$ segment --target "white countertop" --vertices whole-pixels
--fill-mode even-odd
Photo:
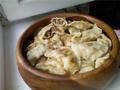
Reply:
[[[5,68],[6,86],[5,85],[6,89],[4,90],[30,90],[30,88],[25,84],[20,75],[17,68],[16,63],[16,59],[15,52],[16,44],[18,40],[18,39],[20,36],[25,30],[25,29],[31,25],[31,23],[35,22],[36,20],[40,18],[40,16],[36,16],[38,17],[34,17],[27,19],[14,22],[13,22],[9,24],[5,27],[4,28],[4,38],[5,54],[5,66],[6,64]],[[117,76],[118,77],[116,77],[106,90],[120,90],[120,69]]]

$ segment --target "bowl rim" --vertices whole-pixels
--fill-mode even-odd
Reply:
[[[84,14],[78,13],[70,13],[72,12],[68,13],[68,12],[66,13],[65,12],[61,13],[52,14],[42,17],[42,18],[31,25],[25,30],[19,39],[17,44],[16,51],[16,57],[18,68],[19,70],[19,64],[21,64],[24,68],[24,69],[33,74],[36,76],[41,77],[48,79],[59,80],[68,80],[80,78],[84,78],[97,74],[99,72],[101,72],[107,69],[117,58],[119,51],[119,41],[116,34],[115,33],[109,25],[102,21],[92,16]],[[113,47],[111,52],[112,54],[114,53],[114,55],[112,55],[111,59],[110,57],[111,60],[106,60],[106,62],[105,62],[99,67],[94,70],[84,73],[78,74],[67,76],[63,75],[59,75],[51,74],[46,72],[46,73],[39,70],[31,66],[27,61],[23,55],[21,47],[21,44],[23,36],[27,34],[27,33],[31,28],[32,27],[37,24],[43,20],[44,20],[48,18],[57,17],[63,17],[63,16],[67,17],[71,17],[76,16],[84,18],[88,20],[89,21],[93,20],[92,21],[92,22],[97,24],[100,23],[104,26],[102,27],[106,27],[108,28],[110,32],[113,37],[114,38],[110,38],[112,39],[112,43]],[[99,24],[98,26],[100,26]]]

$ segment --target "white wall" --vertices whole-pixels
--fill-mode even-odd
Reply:
[[[4,50],[3,45],[3,32],[1,24],[0,27],[0,90],[4,90],[4,51],[3,48]]]
[[[82,4],[87,2],[94,1],[92,0],[23,0],[20,2],[17,1],[19,0],[2,0],[1,4],[7,17],[9,21],[13,21],[16,20],[21,19],[32,16],[45,13],[56,10],[64,8],[69,7],[76,5]]]

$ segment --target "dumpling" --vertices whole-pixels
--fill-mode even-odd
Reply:
[[[89,41],[94,40],[95,40],[102,34],[102,30],[95,25],[97,24],[95,24],[92,29],[87,30],[82,32],[81,42]]]
[[[50,73],[61,75],[67,74],[66,73],[66,72],[63,68],[63,63],[59,60],[54,59],[56,58],[49,58],[44,60],[42,59],[37,63],[35,67],[44,71],[48,71]]]
[[[60,37],[60,36],[55,34],[51,39],[49,39],[47,46],[46,44],[47,48],[48,49],[55,49],[59,48],[63,46],[63,43]]]
[[[73,27],[69,27],[68,29],[71,35],[78,37],[82,36],[81,35],[81,34],[80,30]]]
[[[77,29],[82,30],[80,31],[85,30],[86,30],[92,27],[94,25],[86,21],[80,20],[82,21],[74,21],[69,24],[69,26],[74,27]]]
[[[95,64],[95,68],[97,68],[103,64],[105,60],[109,58],[110,56],[110,54],[108,52],[107,54],[101,57],[96,59]]]
[[[27,52],[27,58],[33,66],[34,66],[36,62],[44,53],[46,49],[44,45],[42,44],[37,44],[37,45],[33,47],[29,50]]]
[[[68,23],[67,22],[64,18],[60,17],[55,17],[51,19],[51,23],[52,23],[56,26],[64,26]]]
[[[79,66],[76,60],[76,58],[73,52],[70,48],[64,47],[60,49],[60,51],[63,55],[63,57],[61,57],[64,64],[64,69],[68,71],[70,72],[68,73],[74,74],[79,70]]]
[[[53,35],[58,35],[56,36],[63,34],[64,30],[61,30],[54,26],[53,25],[52,23],[48,25],[41,29],[38,34],[35,38],[35,41],[39,41],[45,44],[48,44],[49,40],[53,37],[55,36]]]
[[[71,44],[71,48],[74,53],[76,56],[77,61],[80,61],[81,60],[80,53],[81,53],[78,48],[80,46],[78,44],[72,43]]]
[[[109,48],[111,48],[112,44],[111,40],[103,34],[102,35],[101,33],[100,38],[97,39],[97,41],[98,43],[108,45]]]
[[[44,53],[45,58],[46,57],[51,58],[58,58],[63,55],[58,51],[60,50],[56,49],[54,50],[50,49],[48,50]]]
[[[35,41],[39,41],[45,44],[49,43],[48,42],[48,38],[52,37],[53,35],[52,30],[51,32],[51,28],[54,26],[51,24],[50,24],[46,26],[40,30],[36,37]]]
[[[108,47],[107,45],[103,45],[98,43],[94,41],[92,42],[88,42],[77,44],[76,45],[72,44],[73,45],[75,45],[71,47],[74,52],[78,58],[81,57],[86,60],[92,60],[93,61],[99,57],[100,57],[106,53],[107,53],[109,48]]]
[[[61,17],[55,17],[51,19],[51,22],[56,28],[59,32],[59,35],[63,35],[67,25],[67,20],[66,22],[65,18]]]
[[[64,45],[69,47],[71,43],[71,38],[73,37],[69,34],[63,34],[65,35],[61,35],[61,40],[63,41]]]
[[[94,67],[90,66],[86,67],[84,67],[80,69],[79,73],[83,73],[88,72],[94,70]]]
[[[107,45],[100,44],[96,42],[87,42],[83,44],[80,44],[79,49],[81,49],[79,50],[83,52],[81,54],[83,58],[93,60],[93,61],[99,57],[100,57],[108,52],[109,49]]]
[[[73,74],[77,72],[79,69],[78,65],[76,61],[76,59],[73,52],[71,51],[73,50],[69,50],[71,49],[67,47],[63,47],[56,50],[48,51],[45,53],[45,55],[46,57],[51,58],[55,58],[57,60],[61,61],[63,63],[63,67],[66,72],[69,73]]]

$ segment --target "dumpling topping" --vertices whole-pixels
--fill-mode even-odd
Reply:
[[[108,38],[96,24],[93,24],[87,21],[79,20],[80,21],[73,20],[69,22],[67,20],[65,17],[55,17],[51,19],[51,23],[42,28],[39,29],[39,31],[35,37],[33,43],[30,44],[26,49],[27,49],[26,56],[31,65],[40,70],[45,71],[52,74],[63,75],[68,74],[85,73],[93,70],[101,66],[105,61],[109,59],[111,50],[112,44],[111,40]]]

